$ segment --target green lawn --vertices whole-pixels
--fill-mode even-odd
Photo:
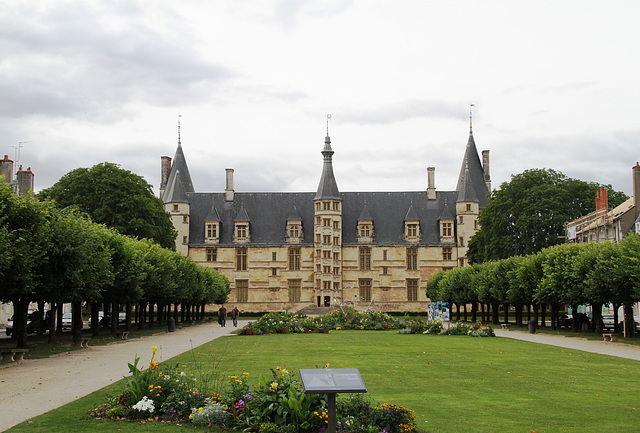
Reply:
[[[404,335],[391,331],[333,331],[328,334],[288,334],[260,336],[237,336],[220,339],[171,360],[191,367],[196,362],[206,368],[208,362],[223,357],[220,366],[225,375],[249,371],[253,380],[278,365],[295,373],[297,368],[321,368],[328,363],[331,368],[358,368],[373,400],[405,406],[415,411],[419,429],[431,432],[591,432],[637,432],[639,423],[640,362],[508,339],[458,336]],[[89,420],[85,414],[95,404],[104,401],[104,394],[117,391],[120,385],[114,384],[107,391],[103,390],[9,430],[13,432],[34,431],[145,431],[151,429],[164,431],[199,430],[192,426],[162,425]]]

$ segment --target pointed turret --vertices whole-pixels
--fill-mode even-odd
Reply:
[[[330,141],[330,137],[327,135],[325,139],[325,144],[322,153],[324,158],[323,169],[319,185],[314,200],[327,199],[336,199],[341,200],[340,194],[338,188],[333,171],[332,162],[332,157],[334,153],[331,147]]]
[[[481,208],[486,204],[489,198],[489,193],[485,179],[485,174],[480,160],[472,133],[470,133],[457,184],[456,191],[460,193],[464,190],[464,197],[469,198],[472,190],[475,197]],[[465,186],[465,182],[469,183]]]
[[[172,161],[171,170],[167,183],[167,188],[163,196],[163,200],[167,202],[168,192],[174,180],[176,173],[180,172],[181,177],[181,181],[184,187],[184,191],[188,193],[195,192],[193,184],[182,148],[181,144],[179,143],[174,157]]]

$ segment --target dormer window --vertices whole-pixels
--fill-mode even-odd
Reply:
[[[447,219],[445,220],[440,220],[440,242],[454,242],[454,219]]]
[[[369,243],[373,242],[374,232],[373,221],[369,220],[359,220],[357,227],[357,236],[358,242]]]
[[[234,238],[234,242],[249,242],[250,240],[249,223],[244,221],[240,222],[235,222]]]
[[[302,222],[298,220],[287,220],[286,230],[285,241],[289,243],[302,243],[303,237]]]
[[[219,243],[219,222],[205,222],[205,243]]]
[[[405,221],[405,226],[404,237],[406,242],[417,242],[421,240],[420,226],[418,221]]]

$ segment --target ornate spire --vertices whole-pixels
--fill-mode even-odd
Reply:
[[[180,121],[181,115],[179,115],[178,118],[178,145],[181,145],[181,138],[180,125]]]
[[[332,162],[332,157],[334,153],[331,147],[330,138],[328,134],[328,122],[332,115],[328,114],[327,117],[327,135],[325,138],[324,147],[321,153],[322,153],[324,162],[323,165],[323,169],[315,200],[322,199],[341,199],[333,171]]]

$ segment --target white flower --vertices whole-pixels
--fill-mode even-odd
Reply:
[[[132,408],[140,412],[144,412],[147,411],[151,413],[155,412],[155,408],[153,402],[153,401],[144,396],[139,402],[135,404]]]
[[[180,375],[181,376],[186,376],[186,373],[185,372],[181,372]]]

